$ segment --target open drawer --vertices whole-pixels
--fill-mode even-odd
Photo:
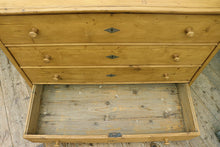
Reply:
[[[87,143],[128,142],[140,142],[163,141],[166,143],[169,141],[188,140],[200,135],[189,87],[188,84],[139,84],[137,85],[34,85],[30,101],[29,111],[26,124],[26,128],[24,138],[33,142],[56,142],[57,144],[62,142]]]

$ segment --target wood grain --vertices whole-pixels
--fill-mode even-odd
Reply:
[[[220,45],[219,43],[209,55],[208,57],[204,62],[201,67],[200,67],[192,78],[190,82],[190,85],[194,82],[199,75],[201,73],[211,60],[217,53],[220,49]]]
[[[7,133],[1,132],[0,133],[3,137],[2,144],[0,145],[5,145],[4,147],[20,146],[23,147],[34,147],[40,144],[34,144],[28,141],[23,139],[23,134],[25,126],[25,122],[28,108],[28,104],[30,96],[29,92],[31,92],[31,90],[22,77],[12,64],[7,58],[1,50],[0,53],[0,78],[1,90],[3,97],[0,99],[4,98],[4,106],[0,104],[0,108],[6,107],[5,108],[6,114],[4,114],[0,116],[0,120],[5,119],[7,114],[7,121],[9,129],[11,136],[12,146],[8,146],[6,145],[10,145],[7,138]],[[0,130],[5,129],[6,130],[6,126],[1,126],[3,125],[1,122],[0,126]]]
[[[55,47],[51,46],[41,47],[9,47],[10,52],[11,52],[21,67],[25,68],[25,66],[68,66],[99,65],[156,65],[167,65],[171,64],[176,65],[201,65],[213,49],[215,46],[202,46],[198,45],[190,46],[132,46],[101,46],[59,46]],[[179,61],[174,61],[174,56],[179,56]],[[113,56],[115,58],[110,58],[109,56]]]
[[[220,13],[219,9],[220,7],[220,2],[217,0],[192,0],[194,1],[188,0],[178,0],[178,2],[175,0],[169,0],[165,1],[161,0],[113,0],[106,1],[100,0],[95,0],[91,1],[87,0],[82,1],[72,0],[67,0],[65,4],[60,1],[56,0],[52,2],[50,1],[45,1],[41,0],[37,2],[33,0],[22,0],[18,3],[14,0],[7,1],[5,0],[0,1],[0,14],[4,15],[17,14],[26,14],[59,13],[81,13],[85,12],[89,13],[93,12],[123,12],[156,13],[202,13],[206,14],[215,13]]]
[[[110,138],[106,136],[108,135],[89,135],[91,136],[83,135],[24,135],[24,138],[33,142],[40,142],[47,143],[59,141],[65,143],[82,143],[86,144],[91,143],[117,143],[140,142],[150,142],[157,141],[164,142],[165,140],[165,138],[169,140],[167,141],[176,141],[189,140],[199,136],[200,135],[196,132],[188,132],[186,133],[170,133],[150,134],[130,135],[123,135],[123,137],[121,138]]]
[[[195,127],[196,124],[189,127],[193,130],[188,130],[185,126],[183,118],[189,120],[194,122],[194,118],[186,115],[183,117],[182,110],[184,106],[188,104],[189,96],[186,84],[180,84],[184,86],[179,86],[180,90],[177,88],[175,84],[150,84],[146,85],[65,85],[45,85],[43,90],[39,115],[39,122],[38,126],[39,130],[34,133],[27,132],[23,137],[34,142],[52,142],[50,141],[68,142],[121,142],[157,141],[190,139],[199,135],[199,133]],[[123,136],[118,138],[109,138],[107,134],[112,132],[119,132],[123,134]],[[181,105],[178,93],[182,93],[182,92],[186,93],[184,100],[184,105]],[[33,111],[34,102],[32,103],[29,112]],[[185,94],[180,94],[181,97]],[[38,106],[39,103],[35,104]]]
[[[30,100],[29,107],[28,109],[30,110],[27,117],[26,126],[24,134],[29,133],[35,133],[37,131],[38,127],[37,122],[38,122],[40,107],[41,96],[43,88],[42,86],[37,86],[36,88],[35,84],[32,88],[31,98]]]
[[[70,84],[68,83],[75,84],[83,84],[94,83],[92,84],[99,83],[119,83],[128,82],[132,83],[157,82],[174,82],[178,81],[181,82],[189,81],[197,69],[197,67],[141,67],[137,66],[129,67],[116,67],[118,66],[112,67],[102,68],[98,67],[86,68],[85,67],[79,68],[25,68],[23,69],[29,76],[32,82],[36,84],[49,84],[47,83],[54,84],[54,83],[61,84]],[[60,80],[54,80],[54,77],[59,74]],[[169,79],[165,79],[165,74],[168,74]]]
[[[64,15],[36,15],[14,16],[0,16],[0,37],[4,44],[24,44],[53,43],[86,43],[84,42],[93,43],[148,43],[168,43],[172,42],[181,43],[186,42],[193,43],[215,43],[219,42],[220,35],[219,31],[220,23],[220,19],[219,15],[178,15],[156,14],[155,15],[149,14],[73,14],[66,14]],[[30,38],[29,33],[33,27],[37,28],[39,30],[37,38]],[[194,37],[188,38],[185,31],[189,26],[193,28],[194,33]],[[121,30],[114,33],[110,33],[104,30],[112,27]]]
[[[1,146],[3,146],[8,147],[13,146],[12,137],[10,130],[10,128],[8,122],[8,114],[7,114],[4,100],[5,98],[2,91],[2,87],[0,84],[0,117],[1,115],[0,124],[0,142]]]
[[[197,147],[199,143],[201,147],[219,147],[220,143],[215,136],[214,131],[220,129],[218,108],[216,105],[220,103],[219,83],[220,77],[219,75],[220,51],[207,66],[194,82],[191,87],[192,96],[201,133],[201,136],[193,139],[189,141],[177,141],[170,142],[170,147],[184,147],[188,146]],[[6,98],[6,105],[10,113],[10,116],[15,119],[9,119],[8,123],[14,125],[9,125],[11,133],[13,137],[13,142],[15,143],[19,142],[20,146],[24,147],[26,142],[25,139],[21,138],[24,128],[18,126],[19,124],[13,122],[25,122],[20,120],[21,116],[27,113],[27,109],[17,112],[18,108],[22,107],[16,107],[16,105],[12,105],[10,108],[11,102],[7,98],[13,97],[18,97],[21,99],[17,99],[17,104],[20,104],[25,100],[20,97],[24,97],[24,94],[18,91],[23,91],[26,87],[25,82],[19,74],[14,68],[12,64],[8,64],[5,56],[1,50],[0,59],[1,66],[4,70],[0,70],[3,74],[1,78],[1,83],[3,91],[3,96]],[[150,144],[141,142],[142,143],[118,143],[110,144],[112,143],[104,144],[105,143],[99,144],[69,144],[71,143],[62,144],[61,147],[89,147],[92,145],[95,147],[141,147],[150,146]],[[11,82],[12,80],[17,90],[12,90],[19,94],[15,95],[12,91],[5,93],[4,91],[8,91],[8,86],[11,87]],[[29,142],[27,147],[39,147],[39,145],[34,143]],[[167,147],[161,142],[156,142],[162,147]],[[53,147],[54,143],[50,143],[47,147]],[[19,87],[16,83],[23,83]],[[15,133],[13,128],[16,128],[17,133]],[[0,117],[1,121],[5,117]],[[3,140],[3,144],[7,140]],[[28,108],[26,103],[25,108]],[[12,73],[11,69],[14,69]],[[18,76],[21,78],[16,78]],[[0,130],[2,129],[0,125]]]
[[[7,57],[10,61],[15,67],[22,76],[26,81],[29,86],[32,86],[32,83],[28,77],[24,72],[19,66],[17,62],[14,58],[13,56],[0,40],[0,49],[5,53]]]
[[[199,133],[199,129],[197,120],[194,108],[192,99],[189,85],[185,84],[178,84],[178,89],[180,101],[182,105],[183,111],[182,111],[184,119],[184,123],[186,128],[186,131],[194,132],[194,131]]]
[[[37,134],[60,135],[106,135],[112,132],[120,132],[125,135],[134,134],[154,133],[177,132],[184,132],[184,124],[181,111],[182,111],[179,100],[178,101],[177,88],[172,84],[167,84],[161,85],[155,84],[157,85],[110,85],[96,86],[72,85],[68,86],[62,85],[52,85],[44,86],[44,89],[42,97],[40,112],[39,127]],[[172,91],[173,95],[170,95],[170,91]],[[162,123],[167,125],[159,125]],[[57,109],[58,105],[60,109]]]
[[[172,42],[168,43],[56,43],[50,44],[46,43],[42,44],[5,44],[6,47],[38,47],[53,47],[70,46],[216,46],[218,43],[186,43],[175,43]]]
[[[24,76],[30,86],[32,82],[23,71],[23,68],[32,74],[35,81],[42,80],[50,80],[45,82],[51,84],[55,83],[59,84],[72,83],[68,78],[72,79],[75,84],[114,83],[120,83],[125,79],[130,81],[135,80],[133,83],[158,82],[188,82],[192,83],[198,76],[218,50],[219,46],[210,53],[204,53],[205,57],[197,64],[191,64],[194,60],[187,59],[185,63],[181,64],[175,64],[167,63],[162,60],[165,64],[161,65],[161,61],[154,64],[154,61],[150,65],[138,66],[124,67],[125,63],[115,68],[114,66],[119,64],[104,63],[102,67],[89,67],[91,60],[78,66],[70,65],[47,65],[43,64],[35,65],[25,65],[20,67],[6,46],[36,46],[46,44],[51,44],[94,43],[182,43],[209,43],[216,44],[220,37],[218,29],[220,25],[219,15],[199,15],[202,14],[220,14],[220,2],[217,0],[192,0],[180,0],[177,2],[174,0],[161,1],[163,0],[127,0],[109,0],[111,1],[96,0],[91,2],[87,0],[78,2],[67,0],[68,6],[57,1],[51,2],[43,1],[33,2],[33,0],[22,0],[18,3],[13,0],[9,1],[2,0],[0,3],[0,15],[15,15],[13,16],[0,16],[0,37],[2,40],[0,46],[20,73]],[[31,105],[36,104],[37,107],[31,107],[35,113],[31,114],[32,118],[28,122],[27,131],[30,134],[25,134],[24,138],[34,141],[51,142],[57,142],[58,145],[60,140],[66,142],[77,142],[81,143],[86,140],[87,143],[92,142],[118,142],[122,139],[122,142],[153,141],[164,141],[190,139],[199,135],[199,131],[196,122],[191,99],[189,92],[189,87],[180,85],[178,90],[183,109],[183,125],[185,131],[195,131],[195,132],[151,134],[143,135],[125,135],[121,138],[109,138],[105,135],[99,136],[88,136],[38,135],[34,134],[38,127],[36,121],[39,118],[33,116],[38,114],[39,109],[40,99],[35,99]],[[203,111],[197,111],[204,114],[206,119],[201,115],[200,119],[201,125],[211,135],[209,140],[207,136],[202,136],[198,144],[192,142],[188,142],[187,146],[209,146],[218,145],[212,131],[218,128],[213,128],[207,120],[211,120],[216,124],[219,122],[218,115],[219,110],[218,103],[214,97],[218,97],[217,88],[206,86],[199,84],[199,94],[193,94],[196,98],[196,104],[204,107]],[[12,131],[11,136],[12,146],[29,146],[28,142],[23,143],[19,138],[21,136],[17,130],[22,126],[23,115],[16,115],[16,118],[11,117],[11,114],[18,114],[25,107],[21,107],[16,106],[18,102],[17,98],[20,93],[23,96],[23,90],[17,91],[16,87],[19,83],[8,86],[10,90],[2,88],[2,93],[10,100],[4,99],[5,107],[5,112],[8,118],[8,126]],[[8,60],[7,68],[1,65],[1,82],[5,85],[13,83],[14,79],[7,83],[2,75],[9,76],[15,71],[10,69],[11,73],[3,71],[11,67]],[[120,31],[106,35],[102,31],[112,27],[119,29]],[[105,69],[111,69],[106,71],[108,78],[116,79],[116,82],[107,80],[101,75]],[[211,81],[218,82],[218,73],[212,73]],[[51,61],[51,57],[47,56],[43,58],[47,63]],[[24,15],[16,16],[19,14],[47,14],[45,15]],[[208,112],[206,108],[206,104],[213,108]],[[134,14],[114,14],[114,13],[128,12]],[[180,60],[179,55],[174,54],[175,60]],[[14,101],[8,93],[12,93],[14,97],[16,97]],[[26,102],[21,102],[19,105],[25,106]],[[204,91],[204,87],[210,88],[210,93],[209,90]],[[75,81],[75,78],[79,79],[79,83]],[[117,75],[111,72],[118,71]],[[203,67],[198,68],[202,62]],[[143,75],[148,77],[143,80]],[[62,16],[61,13],[69,13]],[[70,13],[81,13],[79,14],[68,14]],[[76,61],[82,63],[81,59]],[[106,68],[107,65],[114,65]],[[101,12],[106,14],[96,14]],[[57,15],[47,15],[53,13]],[[35,27],[37,31],[32,31]],[[158,57],[154,59],[158,62]],[[218,88],[218,83],[214,85]],[[137,14],[139,13],[148,13],[146,14]],[[157,14],[148,14],[150,13],[159,13]],[[183,14],[192,14],[190,15],[181,15]],[[160,13],[169,13],[169,15],[165,14]],[[165,61],[169,61],[166,57]],[[14,105],[16,109],[12,109]],[[105,119],[109,119],[108,115]],[[159,72],[160,77],[157,77]],[[187,58],[191,56],[186,55]],[[33,72],[41,70],[35,73]]]
[[[193,146],[197,146],[199,139],[202,144],[201,146],[206,147],[211,146],[218,147],[220,144],[216,136],[215,138],[214,132],[220,129],[220,123],[219,125],[220,117],[220,111],[219,107],[218,107],[220,103],[219,99],[220,95],[220,88],[219,90],[220,84],[220,71],[219,67],[220,59],[220,53],[219,51],[210,63],[209,63],[191,86],[191,90],[193,99],[194,101],[194,105],[196,109],[197,118],[199,122],[200,127],[201,137],[200,138],[196,138],[191,144]]]

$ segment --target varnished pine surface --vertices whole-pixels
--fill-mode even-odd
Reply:
[[[19,147],[35,147],[40,145],[38,144],[30,143],[22,138],[25,123],[25,119],[27,112],[30,93],[30,89],[15,68],[14,68],[1,51],[0,58],[0,68],[1,90],[0,99],[1,103],[0,112],[2,117],[0,117],[1,124],[0,131],[0,144],[5,147],[12,147],[10,146]],[[208,65],[192,86],[191,89],[192,95],[201,132],[201,136],[190,141],[171,142],[170,147],[182,147],[189,146],[196,147],[199,145],[202,147],[216,147],[220,146],[220,144],[214,134],[214,131],[220,129],[219,121],[220,121],[219,109],[220,101],[219,99],[220,95],[219,89],[220,77],[220,64],[219,66],[220,53],[218,53]],[[111,146],[120,147],[138,147],[149,146],[149,143],[133,143],[129,144],[125,143],[119,143],[117,144],[93,144],[93,146],[102,147],[107,147]],[[88,144],[66,144],[62,146],[69,147],[73,147],[77,146],[80,147],[91,146]]]
[[[74,13],[97,12],[128,12],[161,13],[201,13],[205,14],[214,13],[220,13],[220,4],[219,0],[177,0],[165,0],[167,1],[161,0],[111,0],[107,1],[99,0],[85,0],[81,1],[73,0],[68,0],[64,3],[58,0],[53,1],[45,0],[37,0],[39,1],[31,0],[21,0],[18,2],[15,0],[0,0],[0,14],[4,15],[17,14],[22,14],[57,13]]]
[[[198,45],[189,46],[185,45],[179,46],[175,45],[171,45],[165,46],[166,45],[143,46],[142,45],[138,46],[134,45],[128,46],[120,45],[122,46],[101,46],[103,45],[91,46],[87,45],[81,46],[69,46],[65,45],[63,46],[59,46],[27,47],[9,47],[9,51],[12,53],[19,65],[25,68],[25,66],[85,66],[115,65],[171,65],[201,65],[211,52],[214,48],[214,46]]]
[[[160,67],[134,66],[127,66],[122,67],[118,66],[104,67],[98,67],[92,67],[67,68],[63,67],[59,68],[25,68],[23,69],[29,77],[34,84],[89,84],[93,83],[94,84],[98,84],[109,83],[113,84],[132,83],[152,83],[157,82],[166,83],[170,82],[173,83],[177,83],[181,82],[181,83],[189,81],[195,72],[199,68],[190,66],[186,67]]]
[[[179,92],[175,84],[144,84],[142,85],[64,85],[50,85],[44,86],[41,100],[39,116],[38,131],[33,134],[46,135],[106,135],[113,132],[119,132],[124,135],[147,134],[174,133],[186,132],[186,128],[184,125],[182,110],[188,108],[182,108],[178,95]]]
[[[185,43],[218,43],[220,36],[219,30],[220,24],[220,15],[179,15],[157,14],[84,14],[65,14],[61,15],[57,14],[58,15],[36,15],[14,16],[0,16],[0,37],[2,42],[7,45],[18,44],[39,44],[46,43],[50,44],[54,43],[58,44],[59,43]],[[189,27],[194,33],[193,37],[189,37],[186,31]],[[121,31],[110,33],[104,30],[114,28]],[[30,37],[30,32],[33,36],[33,28],[37,29],[37,37]]]

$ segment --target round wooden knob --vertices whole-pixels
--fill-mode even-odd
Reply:
[[[191,38],[192,37],[193,37],[195,33],[194,34],[193,28],[189,27],[185,29],[186,36]]]
[[[166,145],[167,145],[171,144],[169,143],[167,137],[164,141],[165,146]]]
[[[29,31],[29,36],[32,38],[36,38],[38,34],[38,29],[36,28],[32,28],[30,32]]]
[[[179,62],[180,60],[180,59],[179,55],[175,54],[173,55],[173,59],[175,62]]]
[[[166,73],[163,75],[166,80],[170,79],[169,78],[169,75]]]
[[[51,60],[51,56],[47,55],[45,56],[44,56],[43,60],[45,63],[49,63]]]
[[[60,147],[58,140],[54,146],[55,147]]]
[[[57,81],[62,80],[61,76],[57,74],[55,74],[53,78],[53,80]]]

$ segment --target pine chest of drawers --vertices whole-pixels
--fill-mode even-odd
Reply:
[[[199,130],[194,110],[189,87],[219,49],[220,33],[220,0],[214,0],[122,0],[111,0],[107,1],[97,0],[87,0],[83,1],[69,0],[64,2],[60,1],[27,0],[13,1],[0,0],[0,47],[28,83],[33,88],[27,120],[24,138],[34,142],[56,142],[57,147],[60,142],[92,143],[97,142],[131,142],[164,141],[167,145],[169,141],[185,140],[199,136]]]

